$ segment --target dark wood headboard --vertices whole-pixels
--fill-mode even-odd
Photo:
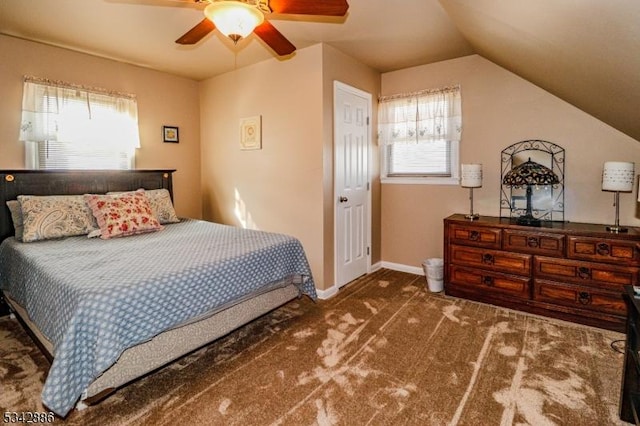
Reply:
[[[79,195],[87,193],[93,193],[102,194],[114,191],[131,191],[141,188],[150,189],[168,189],[173,199],[172,174],[176,170],[15,170],[0,170],[0,241],[13,235],[14,231],[9,210],[5,201],[15,200],[18,195]]]

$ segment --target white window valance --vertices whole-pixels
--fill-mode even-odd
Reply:
[[[20,140],[32,142],[57,142],[91,144],[115,146],[132,150],[140,146],[137,104],[135,96],[126,94],[33,77],[25,77],[24,84]]]
[[[426,90],[412,93],[387,96],[379,98],[379,115],[378,119],[379,131],[379,142],[387,145],[397,143],[438,141],[459,142],[461,138],[462,126],[462,118],[460,86],[451,86],[446,88]]]

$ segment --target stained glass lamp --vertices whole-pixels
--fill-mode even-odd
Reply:
[[[555,185],[559,183],[559,178],[551,169],[541,164],[529,160],[511,169],[503,178],[503,185],[515,188],[526,188],[526,210],[524,215],[517,218],[516,223],[521,225],[532,226],[540,226],[541,221],[533,216],[532,200],[532,186],[539,186]]]

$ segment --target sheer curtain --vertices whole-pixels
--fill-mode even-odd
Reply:
[[[379,98],[379,141],[384,149],[385,167],[385,176],[450,177],[455,166],[454,161],[457,157],[454,152],[461,138],[462,126],[460,86],[452,86],[444,88],[383,97]]]
[[[460,142],[462,127],[461,99],[460,86],[452,86],[447,88],[428,90],[406,94],[401,94],[379,98],[379,133],[380,141],[385,144],[392,144],[398,142],[411,142],[444,140]]]
[[[28,168],[132,168],[135,149],[140,147],[138,127],[137,101],[133,95],[125,94],[32,77],[25,77],[24,83],[22,117],[20,132],[20,140],[25,142]]]

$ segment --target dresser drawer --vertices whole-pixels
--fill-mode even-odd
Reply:
[[[624,285],[636,285],[638,281],[639,268],[633,267],[602,264],[564,259],[560,259],[537,256],[534,259],[534,277],[548,279],[556,281],[569,282],[621,292]]]
[[[455,245],[451,245],[449,256],[450,262],[458,265],[476,267],[520,275],[530,275],[532,260],[532,256],[524,254],[505,252],[494,250]]]
[[[473,290],[477,290],[486,292],[506,294],[526,299],[530,299],[530,279],[526,277],[515,276],[473,268],[451,265],[449,271],[450,280],[448,285],[461,286]]]
[[[591,288],[573,284],[568,284],[536,279],[534,282],[533,299],[538,301],[576,308],[583,310],[594,311],[623,316],[626,316],[626,305],[621,291],[613,292]]]
[[[444,275],[445,293],[506,307],[618,331],[622,329],[626,313],[626,307],[621,295],[626,286],[640,285],[640,228],[630,227],[626,233],[606,233],[605,225],[573,222],[552,222],[539,227],[525,227],[518,224],[516,218],[481,216],[478,220],[468,221],[463,214],[455,214],[444,219]]]
[[[469,226],[457,224],[451,224],[449,227],[449,238],[451,243],[480,247],[500,249],[501,247],[501,230],[497,228],[482,227],[474,226]]]
[[[640,265],[640,242],[625,240],[603,239],[588,237],[568,236],[567,258],[597,261],[636,266]]]
[[[564,253],[565,236],[561,234],[531,232],[505,229],[503,232],[503,249],[508,250],[542,255],[563,257]]]

